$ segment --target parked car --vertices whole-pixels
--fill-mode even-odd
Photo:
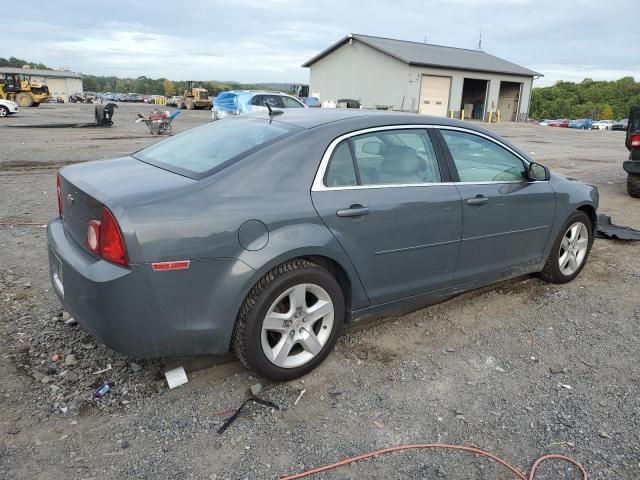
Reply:
[[[635,106],[630,109],[627,132],[625,140],[625,145],[630,152],[628,160],[623,163],[623,167],[627,174],[627,188],[629,195],[635,198],[640,198],[640,106]]]
[[[569,124],[569,120],[567,119],[557,119],[559,120],[554,120],[550,122],[549,122],[548,126],[553,127],[568,128]]]
[[[549,126],[550,123],[554,121],[554,120],[549,119],[545,119],[538,123],[542,126]]]
[[[629,120],[625,118],[615,123],[611,126],[611,130],[618,131],[626,131],[628,128],[628,124]]]
[[[603,130],[610,130],[612,126],[615,122],[612,120],[599,120],[601,121],[594,122],[592,125],[592,129]]]
[[[13,114],[17,113],[19,111],[19,107],[17,103],[10,100],[0,99],[0,117],[6,117]]]
[[[588,118],[584,118],[582,119],[577,119],[569,122],[568,127],[571,128],[581,129],[586,130],[590,130],[593,124],[593,120]]]
[[[228,117],[238,115],[259,111],[268,111],[267,105],[274,109],[306,108],[305,104],[293,96],[278,92],[258,91],[227,91],[219,93],[214,102],[212,108],[212,119],[217,120]]]
[[[126,157],[66,166],[57,177],[59,215],[47,227],[52,286],[67,310],[87,330],[114,349],[135,357],[218,354],[233,350],[245,366],[272,380],[289,380],[311,371],[330,353],[344,325],[392,311],[411,310],[475,288],[533,272],[546,281],[561,284],[574,279],[584,266],[592,244],[598,198],[597,188],[549,171],[502,137],[467,122],[410,114],[369,112],[357,109],[297,109],[240,116],[199,126]]]

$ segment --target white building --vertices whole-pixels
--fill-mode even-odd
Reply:
[[[0,67],[0,75],[5,73],[25,75],[30,76],[31,80],[43,83],[49,88],[50,95],[55,98],[61,97],[67,102],[70,95],[83,92],[83,85],[81,75],[70,71],[54,70],[45,70],[5,67]]]
[[[364,108],[386,108],[432,115],[460,117],[463,110],[465,118],[488,119],[490,111],[494,117],[499,110],[503,121],[523,121],[527,119],[533,80],[541,74],[481,51],[464,49],[354,34],[350,34],[302,65],[310,69],[310,95],[316,95],[322,100],[358,99]]]

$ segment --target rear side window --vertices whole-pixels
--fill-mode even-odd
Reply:
[[[461,182],[511,181],[524,181],[527,177],[524,163],[516,156],[502,147],[491,141],[479,136],[463,132],[442,129],[441,132],[452,156]]]
[[[284,107],[285,108],[303,108],[303,105],[299,102],[292,98],[283,96],[284,97],[281,97]]]
[[[142,150],[132,156],[138,159],[192,178],[200,178],[219,170],[231,163],[273,143],[278,140],[302,130],[301,127],[256,118],[237,117],[211,123],[192,129]]]
[[[425,130],[418,129],[407,129],[403,130],[392,130],[375,132],[352,137],[341,142],[334,152],[328,167],[324,185],[330,187],[355,185],[370,186],[377,185],[416,185],[441,182],[441,176],[434,148]],[[356,165],[349,167],[346,156],[352,161],[351,150],[353,150]],[[353,169],[347,178],[344,173]]]

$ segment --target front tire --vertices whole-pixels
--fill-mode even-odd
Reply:
[[[344,294],[336,279],[326,270],[318,265],[303,259],[296,259],[278,266],[265,275],[253,288],[247,296],[240,310],[232,340],[233,351],[244,366],[271,380],[284,381],[297,378],[311,371],[323,361],[333,348],[342,329],[345,313]]]
[[[628,174],[627,179],[627,190],[629,195],[634,198],[640,198],[640,175]]]
[[[10,113],[8,108],[2,105],[0,105],[0,117],[7,117]]]
[[[588,215],[581,211],[575,211],[567,219],[554,243],[544,268],[538,275],[543,280],[551,283],[562,284],[571,281],[580,273],[585,264],[593,243],[593,226]]]

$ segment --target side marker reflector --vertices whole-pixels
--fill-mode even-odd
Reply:
[[[190,265],[190,260],[184,260],[182,261],[156,262],[151,264],[153,271],[160,271],[181,270],[188,269]]]

